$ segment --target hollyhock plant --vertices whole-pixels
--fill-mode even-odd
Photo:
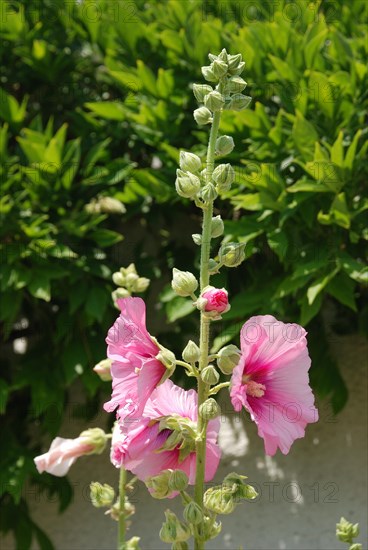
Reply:
[[[307,348],[306,331],[298,324],[284,324],[270,315],[254,316],[244,324],[241,333],[241,357],[232,374],[230,394],[232,403],[236,411],[240,411],[244,406],[258,426],[258,433],[264,439],[266,455],[274,455],[278,448],[286,455],[295,440],[304,436],[306,424],[318,421],[318,414],[314,404],[314,397],[310,387],[308,373],[311,363]]]
[[[137,297],[120,298],[116,302],[121,312],[114,324],[110,329],[106,341],[108,345],[107,356],[111,360],[112,394],[111,399],[104,406],[106,411],[111,412],[117,409],[117,416],[122,419],[141,414],[147,400],[166,373],[166,367],[157,357],[160,351],[159,346],[154,341],[146,329],[146,310],[144,301]]]
[[[205,312],[211,312],[213,311],[221,314],[227,312],[230,308],[228,300],[228,292],[224,288],[220,289],[213,287],[209,286],[204,292],[202,292],[201,296],[206,302],[204,309]]]
[[[144,481],[150,477],[158,475],[161,471],[169,469],[176,470],[181,470],[186,473],[189,479],[189,484],[195,484],[196,463],[195,446],[191,431],[195,434],[197,418],[197,393],[193,390],[186,391],[167,380],[154,391],[146,404],[141,418],[136,422],[130,422],[123,425],[116,423],[113,434],[111,456],[111,460],[116,467],[123,466]],[[217,439],[220,423],[218,418],[209,421],[207,431],[205,480],[210,481],[215,474],[220,458],[220,450],[217,444]]]

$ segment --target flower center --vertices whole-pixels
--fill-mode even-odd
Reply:
[[[243,375],[242,380],[242,381],[246,386],[246,394],[252,397],[261,397],[265,394],[266,386],[263,384],[259,383],[252,380],[250,375]]]

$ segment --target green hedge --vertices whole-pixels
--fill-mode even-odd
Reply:
[[[254,313],[267,313],[308,326],[313,363],[312,381],[319,396],[330,398],[335,413],[344,406],[347,396],[343,380],[329,353],[323,318],[327,315],[338,333],[362,331],[367,327],[367,305],[363,307],[368,272],[364,268],[368,235],[364,217],[368,204],[365,194],[367,141],[364,123],[367,119],[367,3],[363,1],[230,1],[81,1],[48,0],[23,2],[6,0],[0,6],[0,41],[1,273],[2,374],[0,379],[1,443],[0,486],[4,508],[0,522],[1,530],[15,529],[18,547],[25,550],[34,535],[43,549],[52,547],[47,537],[32,521],[22,496],[27,479],[40,490],[59,495],[62,510],[72,495],[67,480],[38,475],[32,461],[45,441],[58,434],[71,383],[82,382],[89,413],[93,415],[106,391],[90,368],[105,355],[104,336],[115,315],[110,299],[112,271],[134,260],[140,273],[154,279],[146,298],[161,303],[161,321],[168,320],[158,334],[163,344],[173,346],[178,354],[197,327],[183,299],[174,296],[168,285],[171,267],[188,268],[197,250],[186,230],[199,231],[198,212],[174,192],[175,171],[181,147],[203,155],[208,136],[194,121],[191,113],[196,106],[190,84],[203,81],[200,71],[208,52],[218,53],[224,46],[232,53],[242,52],[247,65],[245,76],[253,101],[248,111],[224,114],[220,132],[234,136],[236,147],[229,159],[236,168],[236,182],[221,206],[226,219],[226,238],[246,242],[247,260],[241,269],[217,277],[214,282],[229,288],[232,308],[218,328],[217,346],[236,338],[241,323]],[[19,348],[19,338],[26,338],[26,349]],[[180,332],[170,323],[179,318]]]

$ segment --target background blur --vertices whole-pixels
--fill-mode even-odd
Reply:
[[[148,325],[150,332],[179,355],[189,338],[197,334],[197,320],[186,300],[174,296],[169,286],[172,266],[187,270],[200,261],[190,235],[200,231],[200,213],[191,202],[176,196],[174,183],[180,148],[204,155],[209,131],[196,125],[192,113],[196,105],[190,85],[203,80],[200,70],[210,52],[241,52],[246,63],[247,94],[254,98],[248,111],[224,113],[220,131],[234,137],[236,146],[229,158],[236,170],[236,182],[226,198],[216,203],[226,222],[226,237],[246,243],[247,260],[238,270],[226,270],[212,281],[229,290],[232,309],[214,329],[217,349],[228,342],[238,343],[239,328],[251,314],[270,313],[285,321],[299,322],[308,329],[312,361],[311,380],[323,412],[321,425],[310,427],[326,445],[317,457],[314,438],[309,433],[290,460],[280,458],[286,473],[292,464],[309,467],[306,484],[334,482],[340,489],[337,507],[314,508],[312,521],[301,514],[297,526],[299,539],[283,537],[278,533],[290,511],[264,500],[247,510],[247,530],[264,512],[274,518],[274,531],[258,523],[259,548],[341,548],[334,540],[334,524],[343,514],[356,522],[366,507],[366,478],[362,478],[366,448],[366,347],[362,335],[367,333],[368,318],[366,261],[368,232],[366,222],[368,74],[367,1],[251,0],[169,1],[117,0],[3,0],[0,5],[0,183],[1,371],[0,386],[1,460],[0,465],[1,531],[14,533],[17,549],[25,550],[31,546],[49,550],[54,538],[59,548],[111,548],[114,542],[98,543],[97,530],[90,541],[66,542],[67,520],[45,520],[47,506],[65,510],[73,499],[74,481],[37,473],[32,458],[48,447],[53,436],[77,436],[88,420],[105,427],[113,420],[101,412],[101,404],[110,391],[91,370],[105,355],[105,336],[116,315],[111,299],[113,271],[134,261],[140,275],[153,279],[145,297],[149,305]],[[265,459],[256,438],[254,451],[238,469],[257,480],[258,462]],[[241,457],[248,451],[227,439],[235,429],[225,431],[226,452]],[[137,523],[147,548],[153,548],[152,527]],[[97,517],[97,513],[77,491],[82,503],[78,509]],[[102,530],[116,527],[98,511]],[[233,549],[243,538],[225,539],[222,543]],[[116,474],[104,456],[106,477]],[[82,476],[87,459],[74,467]],[[267,466],[265,479],[278,479]],[[237,516],[239,534],[246,524]],[[157,513],[154,520],[160,525],[163,514]],[[322,470],[332,479],[317,477]],[[280,489],[280,503],[288,502]],[[105,197],[118,199],[113,206]]]

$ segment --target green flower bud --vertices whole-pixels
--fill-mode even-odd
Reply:
[[[193,92],[196,99],[199,103],[203,103],[204,101],[204,97],[213,91],[213,89],[210,85],[200,84],[193,84]]]
[[[227,63],[219,58],[217,58],[211,63],[212,70],[214,74],[217,78],[218,80],[223,77],[227,73],[228,69],[228,67]]]
[[[362,544],[358,543],[354,543],[350,545],[349,550],[362,550]]]
[[[174,291],[180,296],[184,297],[191,296],[195,292],[198,287],[198,282],[194,275],[187,271],[181,271],[175,268],[173,270],[173,277],[171,285]]]
[[[217,364],[222,373],[228,375],[232,374],[234,368],[239,363],[240,357],[240,350],[234,345],[228,345],[220,350],[218,353],[219,356],[217,360]]]
[[[139,293],[144,292],[148,287],[150,283],[150,280],[147,278],[143,277],[139,277],[134,286],[134,292]]]
[[[203,520],[203,512],[201,508],[198,504],[193,501],[192,501],[188,503],[184,509],[183,516],[186,522],[193,525],[197,525],[201,523]]]
[[[91,428],[81,432],[79,437],[83,439],[83,443],[87,444],[92,446],[93,448],[90,452],[84,454],[101,454],[105,449],[107,441],[107,436],[103,429],[97,428]]]
[[[213,179],[217,185],[217,190],[220,192],[228,191],[235,178],[235,174],[234,170],[230,164],[221,164],[216,167],[213,173]]]
[[[217,266],[218,268],[218,264],[214,259],[210,259],[208,263],[208,267],[210,274],[218,273]]]
[[[207,384],[212,385],[218,384],[217,383],[219,379],[219,375],[213,365],[208,365],[208,366],[204,368],[201,372],[201,380]]]
[[[212,123],[212,114],[210,110],[205,107],[202,106],[195,110],[193,116],[194,114],[194,118],[198,125],[204,125]]]
[[[168,481],[171,491],[183,491],[187,488],[188,484],[188,478],[186,474],[181,470],[174,470],[170,472],[169,483]]]
[[[223,482],[223,486],[231,491],[236,502],[238,503],[240,499],[245,499],[254,500],[258,495],[257,491],[252,486],[245,483],[247,476],[242,475],[232,472],[226,476]]]
[[[194,173],[200,170],[202,166],[202,162],[200,158],[196,155],[192,153],[188,152],[181,151],[180,154],[180,166],[181,170]]]
[[[187,362],[188,363],[194,363],[198,361],[200,356],[200,350],[198,346],[191,340],[189,340],[189,341],[184,349],[182,354],[183,360]]]
[[[229,514],[233,512],[236,504],[232,495],[231,490],[224,486],[216,486],[207,490],[204,495],[204,506],[210,511],[219,514]]]
[[[213,112],[220,111],[223,107],[225,103],[225,100],[222,94],[216,90],[212,92],[205,96],[204,101],[205,107],[206,107]]]
[[[202,241],[202,235],[200,234],[192,234],[192,238],[195,244],[199,246],[201,245]]]
[[[111,359],[104,359],[95,365],[93,369],[95,373],[99,376],[102,381],[110,381],[112,380],[111,373],[111,365],[112,363]]]
[[[168,497],[173,491],[169,486],[169,479],[173,470],[163,470],[160,474],[150,477],[145,480],[145,484],[149,490],[152,497],[158,499],[163,499]]]
[[[221,414],[221,410],[218,404],[215,399],[211,398],[210,398],[200,405],[199,409],[199,413],[202,418],[207,421],[216,418]]]
[[[224,223],[220,215],[217,216],[212,218],[211,223],[211,236],[212,238],[216,238],[222,235],[224,231]]]
[[[222,526],[221,522],[213,522],[213,520],[209,517],[205,516],[204,520],[203,533],[205,540],[209,540],[215,538],[220,534],[222,527]]]
[[[193,174],[189,172],[185,172],[178,169],[177,172],[177,176],[175,184],[176,190],[179,195],[186,198],[194,198],[199,191],[201,186],[199,178]]]
[[[219,252],[219,256],[220,262],[224,264],[227,267],[236,267],[240,265],[245,259],[245,243],[228,243],[221,246]]]
[[[125,550],[139,550],[140,547],[139,546],[140,537],[133,536],[132,538],[125,542]]]
[[[189,526],[180,521],[174,513],[169,510],[165,511],[166,520],[162,527],[160,531],[160,537],[162,541],[167,543],[174,542],[180,542],[188,540],[191,536],[191,532]]]
[[[98,482],[90,482],[90,495],[91,501],[93,506],[98,508],[107,506],[105,507],[111,506],[114,500],[115,496],[115,491],[110,485],[106,484],[103,485]]]
[[[125,279],[125,285],[127,288],[132,287],[134,286],[137,281],[138,281],[139,277],[137,273],[127,273]]]
[[[235,146],[233,138],[231,136],[223,135],[218,138],[216,142],[216,155],[226,155],[232,152]]]
[[[240,75],[243,71],[245,67],[245,62],[239,62],[236,68],[230,68],[230,65],[229,68],[228,73],[231,75]]]
[[[156,359],[162,363],[167,369],[172,369],[175,367],[176,363],[176,358],[174,353],[166,348],[160,345],[160,350],[156,357]]]
[[[171,547],[172,550],[189,550],[189,547],[187,543],[183,541],[181,542],[174,542]]]
[[[208,183],[202,188],[200,192],[200,196],[203,200],[204,202],[208,203],[212,202],[216,199],[218,195],[216,190],[213,184],[212,183]]]
[[[247,84],[247,82],[239,76],[233,76],[228,80],[227,85],[227,91],[230,93],[234,93],[239,94],[246,88]]]
[[[204,79],[210,82],[218,82],[219,79],[218,78],[215,74],[212,66],[203,66],[201,69]]]
[[[113,273],[112,278],[113,281],[115,285],[122,287],[126,286],[125,285],[125,277],[120,271],[118,272]]]
[[[239,54],[233,55],[228,55],[227,59],[228,63],[230,69],[236,69],[238,66],[242,61],[242,56],[239,52]]]
[[[336,524],[336,535],[338,539],[342,542],[351,543],[353,542],[353,538],[356,538],[359,534],[359,524],[353,524],[344,518],[342,517],[339,523]]]
[[[227,110],[241,111],[247,108],[249,105],[252,99],[251,97],[243,95],[238,93],[239,94],[234,94],[231,98],[229,102],[227,102],[226,107]]]
[[[131,295],[129,291],[127,289],[123,288],[117,288],[116,290],[112,292],[112,296],[113,302],[116,302],[118,299],[123,298],[129,297]]]

